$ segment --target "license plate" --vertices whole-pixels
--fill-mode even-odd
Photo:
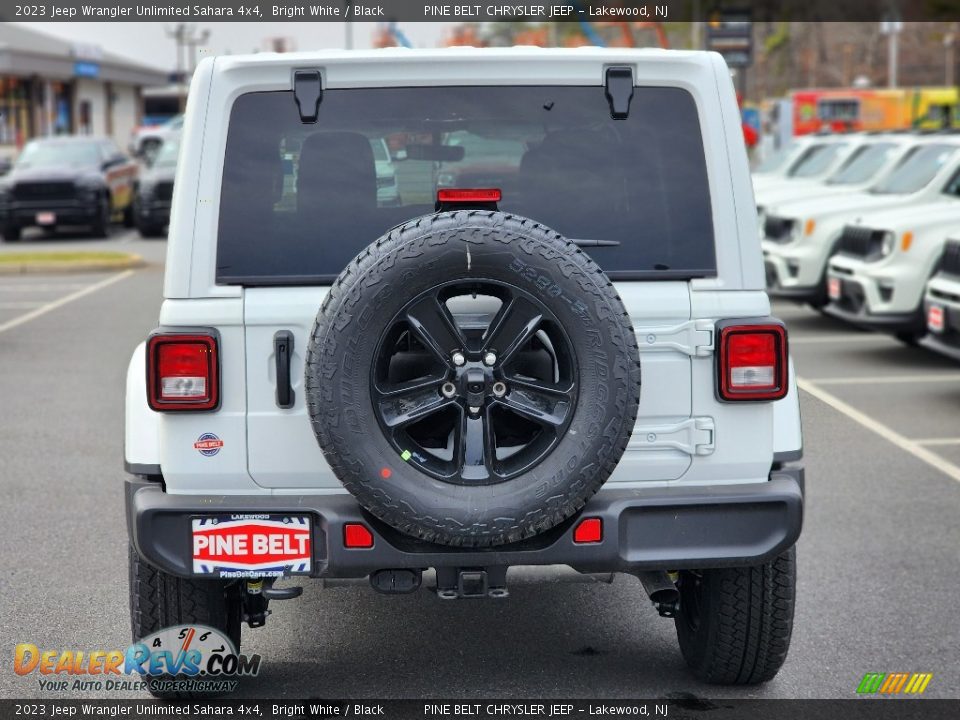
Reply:
[[[297,574],[309,574],[312,568],[312,535],[310,517],[301,515],[265,514],[246,514],[236,513],[192,518],[193,570],[195,574],[214,575],[222,577],[272,577]]]
[[[36,214],[36,221],[37,225],[52,225],[56,223],[56,214],[52,212],[40,212]]]
[[[939,305],[931,305],[928,307],[927,318],[927,325],[929,330],[934,332],[941,333],[944,331],[945,323],[945,312],[943,307]]]
[[[837,300],[841,298],[842,294],[842,281],[838,278],[830,277],[828,280],[828,295],[830,299]]]

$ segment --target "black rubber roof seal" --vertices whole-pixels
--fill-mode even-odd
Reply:
[[[321,76],[319,70],[296,70],[294,75],[293,83],[294,97],[298,107],[301,123],[315,123],[318,117],[319,107],[322,100],[322,89]]]
[[[629,110],[634,91],[633,70],[626,66],[607,67],[605,79],[605,92],[610,106],[611,116],[614,120],[625,119],[629,116]]]

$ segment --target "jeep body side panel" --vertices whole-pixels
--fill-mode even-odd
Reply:
[[[135,350],[128,366],[126,381],[125,408],[125,432],[124,455],[125,466],[131,473],[152,475],[159,474],[161,455],[159,443],[160,415],[149,408],[147,403],[146,384],[145,343],[141,343]]]

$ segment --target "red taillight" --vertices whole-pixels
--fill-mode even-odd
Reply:
[[[365,525],[358,523],[348,523],[344,525],[344,546],[347,548],[364,549],[373,547],[374,541],[373,535]]]
[[[501,201],[502,194],[500,188],[488,188],[486,189],[442,189],[438,190],[437,198],[439,203],[497,203]]]
[[[785,328],[780,325],[739,325],[723,327],[719,331],[719,367],[718,374],[719,396],[724,400],[776,400],[784,397],[788,390],[787,338]]]
[[[217,343],[212,335],[165,334],[152,336],[147,343],[147,381],[149,406],[155,411],[188,410],[197,411],[215,409],[219,404],[219,390]]]
[[[603,526],[601,518],[592,517],[581,520],[576,527],[573,534],[573,541],[577,544],[588,544],[601,542],[603,537]]]

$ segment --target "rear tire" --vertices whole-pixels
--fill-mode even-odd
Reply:
[[[164,237],[163,226],[146,223],[138,223],[137,228],[138,232],[143,239],[155,239]]]
[[[131,544],[129,551],[129,593],[132,637],[135,642],[166,627],[188,624],[206,625],[222,632],[233,642],[236,650],[240,651],[242,608],[238,584],[217,580],[195,580],[176,577],[145,563]],[[191,693],[167,693],[155,692],[148,678],[148,688],[155,697],[193,697]],[[197,697],[210,697],[205,693]]]
[[[92,222],[90,233],[93,238],[106,238],[108,235],[111,216],[110,198],[106,197],[101,199],[97,218]]]
[[[134,210],[134,205],[132,201],[123,209],[122,220],[123,226],[126,228],[134,228],[136,221]]]
[[[9,225],[4,227],[2,231],[3,240],[10,242],[17,241],[20,239],[22,231],[20,227]]]
[[[680,592],[680,611],[675,620],[680,649],[690,669],[699,680],[713,684],[748,685],[769,681],[777,674],[786,658],[792,633],[795,600],[796,570],[795,547],[790,549],[770,562],[750,567],[681,572],[678,585]]]

